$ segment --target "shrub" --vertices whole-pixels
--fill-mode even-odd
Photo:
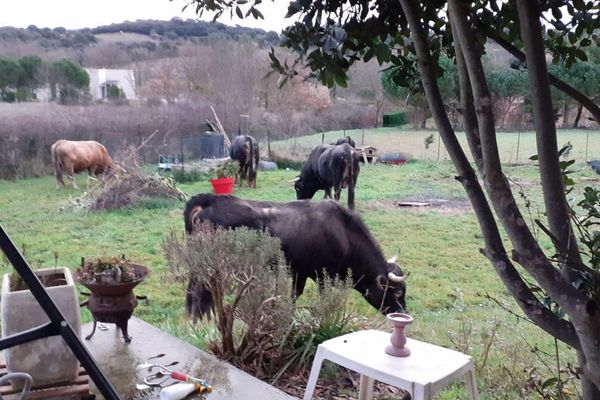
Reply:
[[[186,240],[181,240],[173,233],[167,238],[164,245],[169,265],[178,277],[184,279],[194,279],[205,284],[213,298],[216,323],[220,333],[220,341],[210,343],[211,350],[219,356],[237,364],[245,365],[252,364],[259,370],[271,370],[269,364],[288,351],[283,342],[287,336],[294,316],[293,303],[289,296],[291,285],[280,248],[279,240],[264,233],[242,228],[234,230],[226,230],[203,224],[198,227],[198,234],[189,236]],[[237,330],[239,341],[234,337]]]
[[[388,113],[383,115],[383,126],[386,127],[394,127],[403,125],[407,123],[406,113],[402,112],[398,112],[396,113]]]
[[[192,183],[202,181],[206,181],[210,176],[210,174],[204,171],[196,170],[188,170],[174,169],[172,172],[172,177],[175,182],[180,183]]]
[[[196,234],[183,238],[172,232],[165,240],[163,245],[168,263],[175,278],[195,280],[202,289],[210,291],[213,299],[215,322],[220,334],[219,339],[208,344],[216,355],[252,372],[258,377],[276,380],[286,373],[302,371],[307,372],[310,360],[320,342],[352,330],[353,313],[348,306],[350,293],[349,283],[332,286],[331,281],[322,282],[322,292],[316,296],[303,296],[303,306],[298,306],[291,298],[291,279],[284,263],[279,240],[265,233],[244,228],[229,230],[214,227],[206,223],[197,226]]]

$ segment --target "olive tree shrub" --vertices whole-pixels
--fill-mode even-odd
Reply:
[[[189,280],[196,283],[195,287],[211,293],[216,327],[219,332],[219,340],[210,343],[210,349],[216,355],[252,372],[258,377],[276,380],[289,371],[307,371],[308,363],[318,344],[325,340],[350,331],[354,320],[349,300],[351,291],[350,284],[323,282],[321,293],[314,296],[303,296],[302,302],[295,303],[291,297],[291,279],[280,248],[280,241],[266,233],[243,228],[232,230],[216,228],[206,222],[197,226],[194,234],[182,237],[175,233],[168,235],[163,244],[167,260],[174,277],[182,281]],[[199,295],[194,301],[207,298]]]

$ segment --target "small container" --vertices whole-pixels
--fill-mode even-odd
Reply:
[[[406,327],[413,322],[413,318],[409,314],[401,313],[391,313],[386,316],[394,328],[390,340],[391,344],[385,348],[385,352],[391,356],[400,357],[406,357],[410,355],[410,349],[406,348],[407,338],[405,332]]]

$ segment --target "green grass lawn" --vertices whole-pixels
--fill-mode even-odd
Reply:
[[[403,166],[368,165],[362,168],[357,188],[357,209],[388,257],[401,250],[400,265],[408,274],[408,307],[415,320],[408,332],[409,336],[466,352],[475,358],[482,398],[493,399],[537,398],[527,388],[527,377],[537,374],[549,379],[554,372],[554,341],[534,326],[520,320],[498,306],[497,302],[518,313],[514,303],[488,261],[479,253],[483,240],[473,213],[467,204],[463,189],[455,179],[453,166],[448,162],[415,161]],[[183,233],[183,201],[146,202],[141,206],[114,212],[85,212],[74,209],[69,201],[82,193],[69,188],[56,190],[53,176],[10,182],[0,180],[0,222],[34,268],[58,265],[76,268],[82,258],[124,254],[136,262],[148,265],[152,271],[150,277],[135,290],[138,294],[151,296],[150,305],[140,304],[135,312],[137,316],[194,344],[203,347],[207,338],[215,338],[215,330],[209,325],[192,326],[183,313],[185,284],[171,281],[161,245],[164,237],[172,230]],[[259,173],[258,189],[236,188],[236,195],[249,199],[288,201],[296,197],[287,181],[297,175],[298,171],[280,170]],[[537,215],[541,200],[535,166],[531,165],[506,167],[506,173],[532,200],[532,212]],[[385,320],[357,294],[353,300],[363,324],[388,330]],[[395,204],[402,199],[448,199],[450,206],[420,209],[403,209]],[[191,195],[211,191],[209,181],[180,185],[183,191]],[[467,398],[459,384],[443,392],[439,399]],[[560,344],[561,365],[575,360],[572,352]],[[583,169],[575,175],[576,180],[594,177],[590,169]],[[389,131],[383,130],[382,137],[397,138]],[[77,179],[81,187],[85,187],[85,176],[81,175]],[[314,295],[315,287],[311,284],[306,296]],[[543,246],[550,250],[550,242],[544,241]],[[314,198],[318,202],[322,196],[320,191]],[[84,310],[84,319],[89,320],[89,315]]]
[[[382,154],[388,152],[401,152],[406,153],[416,159],[427,160],[450,160],[443,144],[439,147],[440,139],[436,130],[416,130],[406,127],[396,128],[359,129],[342,131],[335,131],[305,136],[289,140],[273,142],[270,146],[275,153],[302,159],[316,145],[321,143],[323,138],[325,143],[330,143],[345,135],[353,138],[358,146],[363,145],[371,145],[377,147]],[[529,162],[529,157],[537,153],[534,132],[499,132],[497,136],[501,159],[505,163],[520,163]],[[576,130],[558,130],[558,145],[561,146],[570,141],[573,146],[570,157],[580,162],[596,159],[600,159],[600,131]],[[457,136],[463,148],[468,149],[464,133],[457,131]],[[426,137],[433,134],[435,141],[426,150],[424,142]]]

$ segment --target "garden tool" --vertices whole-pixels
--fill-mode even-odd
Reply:
[[[204,384],[194,383],[180,383],[169,387],[163,388],[160,392],[160,400],[181,400],[185,398],[189,395],[196,392],[202,394],[202,398],[205,399],[205,394],[212,393],[212,387],[207,383],[203,380]]]
[[[156,364],[154,364],[149,362],[150,360],[160,358],[165,356],[166,355],[162,353],[155,356],[151,357],[150,357],[143,362],[143,363],[138,365],[135,369],[139,370],[151,367]]]
[[[22,400],[26,399],[32,384],[32,378],[29,374],[22,372],[15,372],[13,373],[9,373],[1,377],[0,378],[0,386],[4,384],[6,381],[13,380],[24,380],[24,386],[22,390],[20,395],[19,400]],[[4,399],[0,393],[0,400]]]

